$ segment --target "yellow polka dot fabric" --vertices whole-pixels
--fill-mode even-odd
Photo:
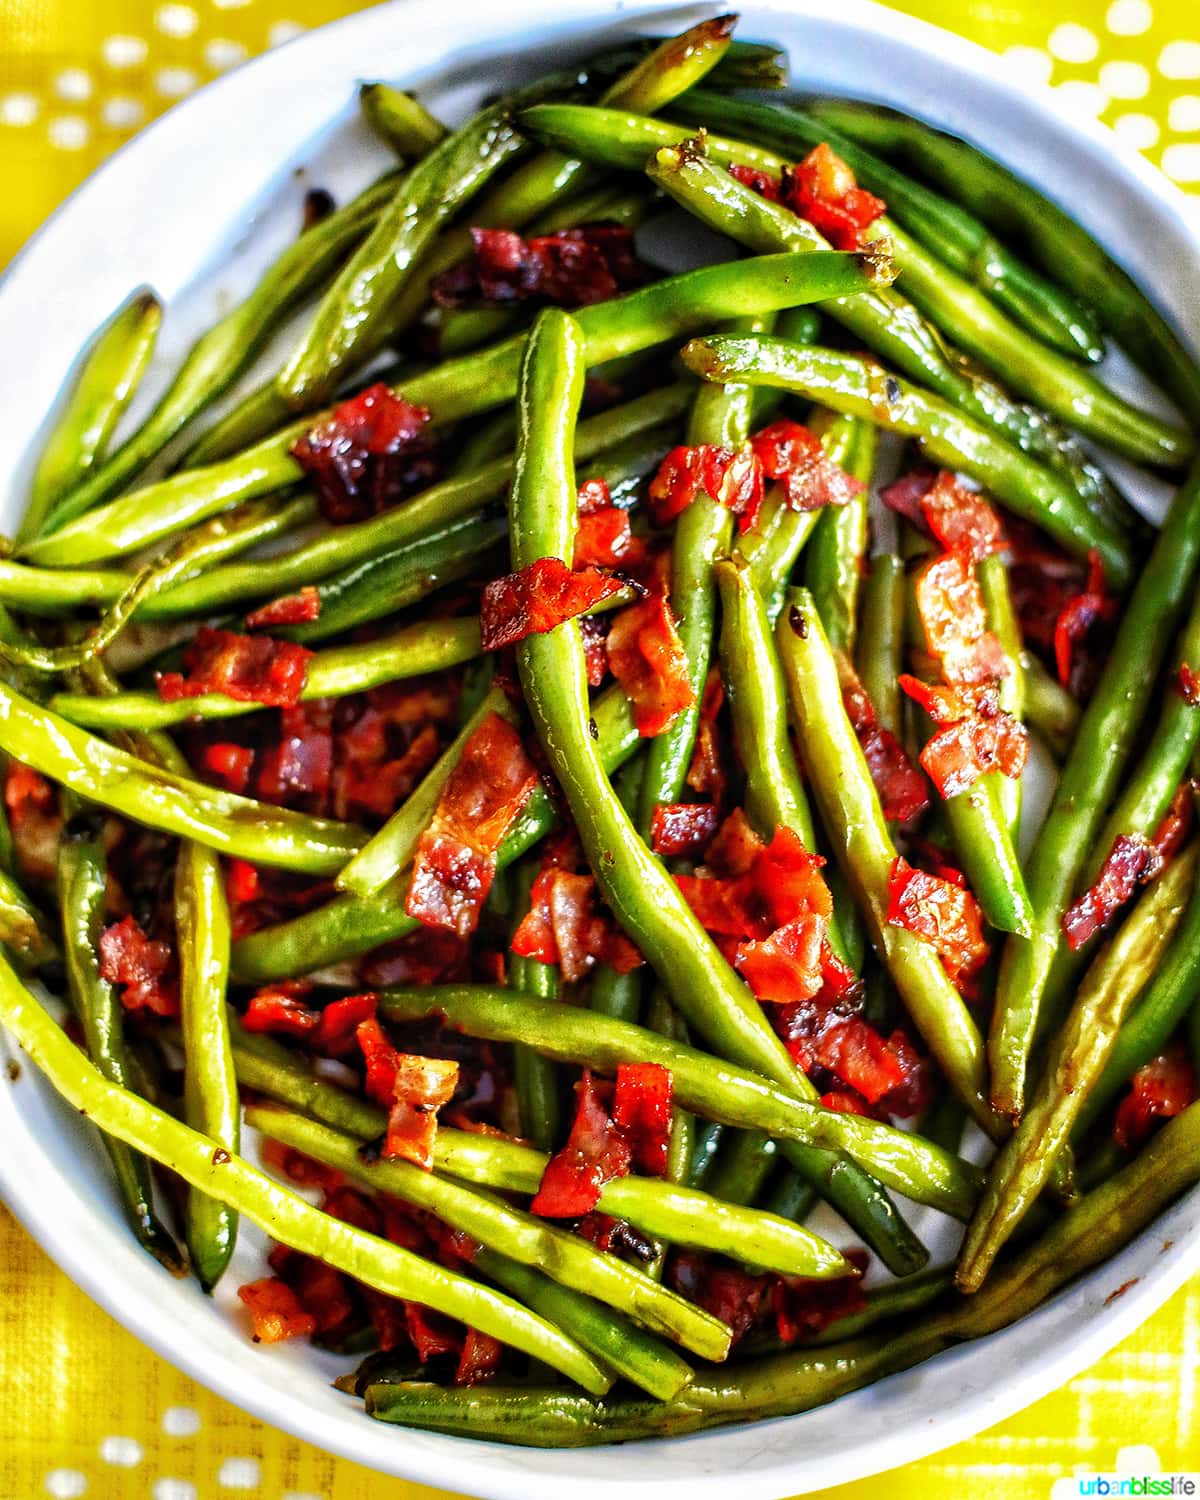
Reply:
[[[437,1492],[376,1476],[264,1427],[203,1390],[144,1349],[85,1298],[0,1209],[0,1500],[363,1500],[414,1500]],[[0,0],[0,264],[5,263],[56,204],[111,152],[163,109],[245,59],[355,7],[342,0]],[[827,1491],[833,1500],[928,1500],[932,1497],[1048,1497],[1077,1471],[1200,1469],[1196,1390],[1200,1350],[1199,1283],[1183,1290],[1122,1346],[1049,1398],[980,1437],[884,1477]],[[1103,119],[1185,189],[1200,193],[1200,21],[1195,0],[912,0],[902,8],[993,47],[1019,76],[1053,84],[1072,108]]]

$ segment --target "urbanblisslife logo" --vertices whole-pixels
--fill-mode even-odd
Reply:
[[[1082,1497],[1098,1497],[1102,1500],[1116,1500],[1120,1497],[1192,1497],[1200,1493],[1200,1473],[1192,1471],[1167,1474],[1137,1475],[1114,1473],[1077,1476],[1078,1495]]]

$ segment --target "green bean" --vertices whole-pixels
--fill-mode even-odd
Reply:
[[[359,105],[365,120],[380,139],[395,151],[402,161],[422,158],[438,145],[448,133],[446,127],[421,104],[411,92],[401,90],[380,81],[360,84],[358,93]]]
[[[866,359],[825,349],[787,344],[775,339],[716,337],[692,340],[682,353],[687,366],[707,379],[722,382],[733,379],[774,386],[805,395],[885,429],[918,439],[925,454],[941,465],[967,473],[1016,514],[1034,522],[1076,555],[1098,552],[1111,585],[1122,589],[1130,579],[1131,561],[1127,543],[1086,508],[1076,493],[1058,476],[938,398],[898,379]]]
[[[516,1093],[521,1135],[542,1151],[551,1152],[559,1142],[560,1120],[557,1073],[553,1063],[527,1047],[518,1046],[513,1049],[513,1080]],[[508,982],[512,989],[540,1000],[555,1001],[560,999],[560,976],[557,966],[524,957],[511,951],[507,954]],[[530,855],[516,870],[516,919],[518,924],[529,911],[530,891],[541,861]]]
[[[540,1446],[569,1447],[678,1434],[717,1424],[786,1415],[816,1407],[882,1377],[906,1369],[968,1339],[986,1335],[1019,1320],[1064,1285],[1115,1254],[1200,1176],[1200,1107],[1193,1106],[1168,1124],[1132,1164],[1090,1193],[1042,1237],[1004,1265],[985,1288],[970,1299],[955,1299],[924,1321],[883,1336],[838,1341],[822,1349],[783,1354],[698,1379],[671,1403],[613,1400],[595,1403],[554,1389],[488,1387],[452,1390],[416,1383],[368,1386],[367,1411],[378,1418],[481,1438]]]
[[[647,172],[653,182],[703,222],[755,251],[822,249],[828,244],[818,231],[783,205],[769,202],[729,175],[718,162],[751,165],[776,176],[785,166],[783,159],[741,142],[705,135],[705,155],[688,139],[689,128],[576,106],[546,106],[527,115],[535,128],[547,127],[599,162]],[[942,336],[900,290],[832,303],[827,310],[870,347],[965,413],[1057,472],[1104,524],[1128,525],[1131,513],[1108,478],[1063,428],[1018,403],[947,350]],[[1090,379],[1066,362],[1070,380]]]
[[[902,698],[898,683],[903,660],[906,578],[903,560],[894,553],[879,553],[870,558],[870,569],[864,584],[861,620],[856,652],[856,669],[882,727],[898,737],[902,734],[901,716]]]
[[[1163,316],[1130,277],[1070,215],[1028,183],[967,142],[942,133],[917,120],[839,101],[814,105],[814,112],[857,140],[901,158],[975,212],[983,222],[1019,242],[1035,264],[1095,310],[1101,322],[1152,380],[1162,383],[1192,422],[1200,422],[1200,369]]]
[[[620,1062],[656,1062],[671,1070],[677,1102],[699,1116],[744,1129],[758,1129],[784,1142],[797,1142],[845,1152],[901,1194],[958,1217],[971,1210],[977,1176],[974,1168],[914,1135],[866,1117],[843,1115],[773,1084],[766,1077],[640,1027],[566,1006],[532,1000],[503,989],[469,985],[440,985],[419,990],[380,990],[380,1014],[392,1021],[410,1021],[434,1017],[473,1036],[496,1041],[521,1041],[562,1062],[584,1063],[603,1075],[614,1073]]]
[[[19,544],[39,534],[54,506],[103,461],[114,430],[140,384],[154,349],[162,316],[162,306],[154,292],[142,291],[127,302],[97,334],[83,361],[63,411],[57,419],[34,472],[29,505],[15,536]]]
[[[366,838],[352,825],[275,808],[195,782],[172,771],[163,770],[110,745],[25,698],[0,681],[0,748],[89,800],[145,825],[191,839],[219,852],[315,875],[335,874]]]
[[[0,958],[0,1019],[66,1102],[86,1115],[99,1130],[134,1147],[175,1172],[195,1188],[223,1202],[258,1225],[275,1240],[319,1259],[383,1293],[429,1305],[545,1362],[593,1392],[604,1392],[612,1381],[577,1344],[509,1298],[317,1210],[244,1160],[161,1110],[105,1079],[85,1058]]]
[[[10,958],[22,973],[35,971],[57,959],[59,955],[58,945],[48,929],[41,913],[33,904],[7,869],[0,869],[0,939]]]
[[[879,1286],[866,1292],[866,1306],[857,1312],[841,1315],[814,1335],[801,1334],[790,1347],[774,1333],[751,1334],[739,1341],[738,1356],[756,1356],[781,1353],[791,1347],[815,1348],[843,1343],[876,1327],[944,1300],[953,1287],[953,1274],[948,1268],[933,1268],[896,1282]]]
[[[769,1214],[716,1200],[709,1194],[659,1179],[632,1176],[612,1180],[601,1187],[598,1209],[676,1245],[716,1252],[791,1275],[815,1265],[825,1273],[835,1264],[824,1241],[802,1227]],[[359,1097],[315,1076],[296,1053],[268,1037],[249,1034],[231,1019],[235,1062],[241,1083],[362,1140],[376,1140],[386,1128],[386,1115]],[[434,1144],[434,1170],[498,1191],[531,1196],[536,1193],[549,1158],[532,1147],[505,1137],[463,1132],[440,1125]]]
[[[1086,1095],[1099,1078],[1112,1052],[1126,1013],[1153,972],[1179,923],[1194,884],[1200,846],[1192,845],[1146,891],[1112,942],[1100,953],[1083,982],[1066,1023],[1055,1038],[1047,1064],[1017,1128],[1000,1149],[989,1170],[985,1188],[966,1235],[955,1275],[958,1289],[973,1293],[982,1284],[999,1252],[1045,1186],[1061,1149],[1066,1146]]]
[[[71,823],[58,849],[57,884],[64,943],[63,953],[71,1003],[80,1024],[87,1053],[104,1078],[120,1087],[127,1087],[127,1067],[122,1030],[122,1009],[112,986],[101,975],[97,957],[103,928],[106,868],[99,834]],[[156,1215],[148,1162],[132,1145],[105,1137],[104,1143],[115,1176],[122,1209],[139,1243],[174,1275],[183,1275],[185,1266],[176,1244]]]
[[[180,967],[181,1024],[185,1053],[184,1088],[184,1119],[199,1133],[230,1152],[238,1150],[240,1137],[238,1092],[227,1027],[225,997],[228,974],[230,923],[220,859],[214,852],[186,839],[178,851],[175,881],[176,927]],[[189,1193],[186,1212],[186,1231],[191,1263],[204,1290],[211,1291],[228,1265],[236,1243],[237,1218],[228,1206],[194,1189]]]
[[[793,1168],[789,1167],[779,1173],[761,1203],[762,1210],[802,1225],[817,1201],[816,1190],[804,1176]]]
[[[670,1117],[667,1157],[663,1175],[665,1180],[672,1183],[685,1183],[689,1178],[696,1125],[694,1118],[690,1113],[673,1104]],[[645,1019],[652,1030],[669,1039],[686,1043],[689,1039],[688,1027],[661,986],[655,985]],[[661,1246],[651,1273],[661,1276],[663,1265],[663,1251]]]
[[[604,1301],[648,1330],[668,1338],[706,1359],[723,1360],[728,1352],[731,1331],[720,1320],[650,1279],[643,1271],[601,1251],[575,1235],[510,1206],[490,1194],[485,1195],[402,1160],[381,1159],[366,1165],[361,1158],[359,1141],[319,1123],[278,1109],[253,1107],[246,1112],[248,1124],[363,1183],[435,1214],[439,1219],[522,1264],[535,1267],[558,1282]]]
[[[242,982],[260,984],[313,971],[358,955],[421,927],[404,909],[406,883],[402,876],[365,899],[345,895],[302,916],[255,933],[234,944],[232,958],[234,975]],[[626,698],[617,690],[602,695],[591,707],[598,733],[597,747],[605,764],[614,769],[641,744]],[[541,786],[536,789],[497,853],[498,869],[505,869],[557,825],[557,812],[549,794]]]
[[[902,927],[887,923],[888,881],[897,854],[865,759],[843,705],[837,666],[809,594],[797,589],[778,625],[776,639],[790,693],[794,723],[803,760],[834,849],[864,911],[873,944],[885,964],[914,1021],[954,1091],[983,1129],[994,1134],[998,1123],[987,1108],[983,1046],[977,1028],[958,991],[952,985],[933,946]]]
[[[639,1012],[642,992],[641,978],[636,971],[622,973],[609,965],[603,965],[597,971],[589,989],[588,1002],[590,1008],[601,1014],[623,1020],[636,1020]]]
[[[1021,668],[1023,716],[1030,727],[1038,732],[1056,758],[1061,762],[1069,751],[1080,720],[1080,705],[1046,668],[1039,658],[1027,649],[1022,649],[1019,658]]]
[[[171,440],[236,381],[276,329],[306,293],[326,279],[352,245],[362,239],[396,190],[395,179],[388,177],[376,183],[302,235],[274,261],[248,296],[205,333],[192,347],[170,387],[135,433],[115,453],[54,505],[47,522],[53,532],[96,508],[123,488],[157,456]]]
[[[1176,495],[1154,547],[1133,588],[1098,683],[1083,714],[1048,813],[1024,869],[1034,914],[1034,930],[1030,939],[1010,937],[1003,953],[989,1047],[994,1108],[1017,1119],[1021,1113],[1027,1059],[1038,1022],[1041,998],[1062,939],[1060,923],[1080,873],[1093,848],[1100,823],[1133,750],[1153,686],[1200,564],[1200,470],[1199,466]]]
[[[707,1191],[721,1201],[751,1207],[758,1199],[776,1160],[777,1150],[776,1143],[760,1131],[741,1131],[723,1141],[707,1180]]]
[[[805,554],[805,579],[824,623],[832,648],[853,654],[857,628],[858,598],[869,541],[869,487],[875,464],[876,432],[872,426],[854,422],[849,445],[850,453],[844,469],[868,488],[842,506],[828,508],[819,515],[811,544]],[[831,424],[849,419],[829,418]]]
[[[776,89],[785,87],[787,80],[787,61],[783,50],[776,44],[733,40],[726,51],[708,75],[710,81],[721,87]],[[660,44],[666,39],[655,37],[635,40],[629,45],[639,51],[652,44]]]
[[[1021,630],[1010,593],[1007,567],[1000,555],[992,554],[978,563],[977,574],[985,605],[988,626],[1002,646],[1009,669],[999,686],[1000,708],[1020,720],[1024,720],[1025,702],[1025,673]],[[1019,831],[1022,787],[1021,777],[1001,777],[994,782],[1011,841],[1015,845]]]

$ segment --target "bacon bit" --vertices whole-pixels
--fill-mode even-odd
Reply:
[[[947,551],[921,568],[916,581],[916,599],[929,650],[939,659],[945,680],[958,687],[989,684],[1009,674],[1010,667],[997,639],[986,627],[985,605],[972,559]]]
[[[264,636],[258,638],[202,625],[182,658],[186,675],[172,672],[157,675],[158,694],[165,703],[217,692],[235,700],[285,708],[298,703],[306,681],[308,661],[314,653],[301,645]]]
[[[1120,908],[1130,899],[1136,888],[1157,877],[1177,851],[1191,823],[1192,800],[1190,783],[1184,783],[1177,790],[1167,811],[1151,839],[1139,833],[1118,835],[1101,866],[1095,881],[1063,914],[1061,926],[1069,948],[1076,951],[1107,926]]]
[[[596,1209],[604,1183],[628,1174],[632,1155],[628,1141],[609,1116],[607,1100],[611,1095],[611,1086],[598,1084],[589,1071],[585,1070],[576,1088],[576,1113],[565,1147],[549,1160],[530,1208],[532,1213],[555,1218],[576,1218]]]
[[[785,193],[787,205],[826,235],[836,250],[850,251],[861,248],[865,242],[863,233],[887,208],[883,201],[858,186],[853,171],[824,141],[816,147],[789,173]]]
[[[254,629],[293,625],[310,622],[319,618],[321,611],[321,597],[318,589],[311,585],[305,585],[296,593],[275,599],[247,616],[246,623],[249,628]]]
[[[363,982],[378,987],[428,985],[469,977],[471,949],[468,941],[447,930],[424,926],[373,951],[359,963],[359,975]]]
[[[570,569],[560,558],[546,557],[537,560],[519,571],[489,582],[483,590],[481,605],[482,650],[489,652],[513,645],[532,634],[547,633],[567,621],[585,613],[601,602],[620,592],[627,585],[620,579],[593,567]]]
[[[347,1326],[354,1317],[355,1307],[350,1295],[348,1281],[340,1272],[318,1259],[283,1245],[276,1245],[267,1257],[271,1269],[294,1291],[301,1306],[314,1320],[317,1336],[335,1336]]]
[[[792,830],[780,824],[768,846],[759,841],[746,872],[729,879],[710,875],[676,876],[676,882],[704,927],[711,932],[737,938],[766,939],[780,927],[808,913],[827,919],[833,911],[829,893],[820,872],[825,860],[808,852],[797,834]]]
[[[608,662],[613,675],[632,704],[634,721],[642,737],[654,737],[666,731],[678,717],[695,705],[695,694],[689,679],[687,655],[680,640],[669,605],[663,596],[655,595],[617,612],[607,636]]]
[[[945,550],[979,561],[1006,548],[1007,540],[998,515],[982,495],[966,488],[952,472],[942,470],[920,500],[920,508],[928,529]]]
[[[401,1055],[383,1031],[378,1019],[373,1014],[356,1025],[355,1035],[366,1064],[364,1089],[369,1099],[382,1108],[389,1109],[395,1096]]]
[[[292,1147],[268,1137],[263,1137],[260,1148],[260,1156],[263,1164],[298,1185],[331,1191],[344,1185],[345,1179],[341,1173]]]
[[[427,1171],[432,1171],[434,1145],[437,1131],[437,1111],[453,1097],[459,1078],[459,1064],[453,1061],[399,1053],[393,1084],[394,1099],[389,1110],[388,1124],[382,1154],[385,1159],[404,1159]]]
[[[610,489],[606,479],[602,477],[595,477],[584,482],[577,488],[577,510],[580,517],[613,507]]]
[[[596,883],[590,872],[575,873],[574,868],[579,862],[579,850],[573,839],[569,847],[552,844],[547,850],[530,892],[530,908],[512,937],[512,951],[521,956],[560,966],[568,984],[583,978],[598,962],[608,962],[621,972],[627,972],[644,962],[636,947],[619,931],[609,914],[598,909]]]
[[[1095,629],[1115,618],[1118,606],[1116,598],[1106,592],[1103,561],[1094,549],[1088,553],[1087,579],[1083,591],[1070,598],[1060,611],[1055,621],[1053,637],[1055,664],[1060,684],[1078,697],[1086,696],[1095,664],[1094,655],[1089,659],[1077,655],[1077,648],[1086,641]]]
[[[489,714],[466,742],[459,762],[441,792],[432,820],[418,842],[406,908],[407,914],[430,926],[449,928],[463,938],[474,930],[494,877],[498,845],[536,786],[539,776],[515,729],[495,712]]]
[[[612,1122],[627,1139],[638,1170],[649,1175],[661,1176],[666,1172],[671,1129],[671,1110],[673,1091],[673,1078],[670,1070],[660,1064],[645,1063],[618,1065],[612,1105]]]
[[[322,812],[326,809],[332,779],[333,749],[332,710],[327,702],[298,703],[281,711],[279,738],[260,753],[255,785],[259,799],[281,806],[300,806],[309,811]]]
[[[429,409],[407,402],[383,383],[376,383],[342,404],[292,446],[291,453],[313,483],[323,517],[333,526],[355,521],[388,508],[432,475],[425,429],[430,417]]]
[[[448,1319],[417,1302],[405,1301],[403,1305],[407,1335],[414,1348],[421,1363],[426,1364],[438,1357],[457,1353],[459,1349],[459,1336],[454,1326]]]
[[[438,305],[451,308],[483,303],[506,305],[533,300],[565,307],[579,307],[606,300],[645,281],[647,271],[636,257],[632,231],[619,225],[582,226],[526,240],[511,230],[472,227],[471,231],[473,256],[434,279],[433,296]]]
[[[257,867],[245,860],[234,858],[229,860],[226,869],[226,892],[231,904],[240,905],[254,901],[259,895],[261,887],[261,878]]]
[[[342,998],[327,1005],[322,1012],[313,1039],[314,1050],[330,1056],[345,1056],[353,1050],[359,1025],[374,1018],[377,1010],[378,998],[374,993],[363,993]],[[385,1107],[390,1101],[390,1094],[384,1102]]]
[[[442,738],[437,728],[430,724],[421,728],[401,755],[389,758],[387,748],[387,718],[369,708],[358,723],[340,737],[338,761],[332,772],[333,812],[343,820],[361,813],[385,820],[409,794],[438,757],[442,746]]]
[[[666,857],[698,857],[711,841],[716,833],[719,819],[718,809],[711,803],[658,803],[654,808],[651,824],[651,844],[655,854]]]
[[[729,165],[728,171],[731,176],[769,201],[776,202],[780,201],[781,180],[761,169],[741,164]]]
[[[321,1015],[303,1003],[297,992],[306,993],[311,987],[302,982],[286,981],[276,987],[263,989],[254,994],[242,1016],[242,1024],[245,1030],[254,1033],[267,1033],[300,1038],[307,1038],[320,1025]]]
[[[825,920],[814,914],[805,914],[778,928],[765,939],[737,944],[735,965],[758,999],[783,1003],[813,998],[823,987],[821,959]]]
[[[886,820],[905,824],[920,815],[929,805],[925,780],[893,733],[880,725],[874,706],[847,656],[839,651],[837,659],[843,700],[849,719],[861,746]]]
[[[226,789],[237,794],[244,794],[249,786],[254,757],[254,749],[233,743],[217,742],[204,745],[201,755],[201,767]]]
[[[588,683],[591,688],[599,687],[609,671],[607,644],[609,621],[600,616],[583,616],[580,620],[580,632],[582,637]]]
[[[1192,706],[1200,705],[1200,674],[1194,670],[1184,661],[1179,667],[1175,683],[1176,690],[1186,703]]]
[[[724,803],[728,780],[722,742],[716,728],[716,722],[724,703],[724,687],[717,668],[709,671],[701,701],[700,722],[686,778],[686,785],[700,796],[712,802],[719,807]]]
[[[496,1373],[502,1353],[502,1346],[498,1340],[473,1328],[468,1327],[454,1377],[454,1384],[458,1386],[471,1386],[488,1380]]]
[[[1011,715],[1000,710],[994,692],[973,692],[973,703],[953,688],[928,685],[907,674],[899,675],[901,689],[921,705],[940,728],[923,749],[919,761],[944,799],[968,790],[982,775],[997,771],[1013,779],[1020,777],[1028,756],[1028,735],[1023,725]]]
[[[1114,1125],[1114,1139],[1121,1148],[1127,1150],[1139,1144],[1148,1134],[1154,1119],[1175,1117],[1190,1105],[1196,1096],[1196,1074],[1182,1044],[1176,1040],[1161,1054],[1134,1074],[1131,1090],[1118,1107]]]
[[[672,1286],[690,1301],[706,1310],[729,1327],[735,1344],[758,1323],[767,1306],[770,1293],[770,1277],[754,1275],[733,1265],[721,1263],[692,1252],[676,1252],[671,1261],[670,1270]]]
[[[869,1258],[866,1251],[854,1248],[846,1252],[845,1258],[854,1266],[854,1272],[837,1278],[823,1279],[780,1277],[773,1279],[771,1302],[780,1339],[789,1344],[805,1339],[812,1339],[841,1319],[865,1310],[867,1302],[862,1280]]]
[[[961,988],[986,962],[989,950],[982,933],[982,915],[977,901],[970,892],[952,882],[913,868],[904,858],[898,856],[889,875],[889,904],[886,921],[891,925],[901,927],[934,946],[951,981]]]
[[[133,916],[129,915],[104,930],[99,943],[99,967],[102,978],[119,989],[122,1006],[131,1013],[143,1010],[162,1018],[173,1018],[179,1016],[179,999],[173,951],[166,941],[150,939]]]
[[[880,490],[880,498],[888,508],[906,520],[922,533],[927,533],[930,528],[921,503],[938,479],[938,472],[929,468],[918,468]]]
[[[869,1105],[878,1105],[891,1114],[905,1117],[920,1112],[927,1102],[932,1088],[927,1063],[917,1054],[903,1032],[897,1030],[886,1040],[854,1008],[857,1002],[852,997],[834,1004],[806,1001],[781,1006],[773,1015],[776,1029],[798,1067],[807,1074],[820,1066]]]
[[[819,1102],[821,1106],[834,1112],[852,1114],[868,1118],[875,1118],[865,1099],[852,1089],[829,1090],[819,1098]]]
[[[8,762],[5,774],[5,802],[22,873],[39,880],[53,881],[58,863],[58,851],[63,822],[58,810],[58,801],[53,785],[36,770],[15,759]]]
[[[781,419],[763,429],[750,439],[750,445],[767,477],[781,483],[789,508],[803,512],[844,505],[866,489],[865,484],[849,474],[827,456],[819,438],[807,428],[789,419]]]
[[[615,505],[580,513],[573,557],[575,570],[592,565],[609,568],[637,569],[646,560],[647,542],[633,534],[628,512]]]
[[[250,1313],[253,1342],[271,1344],[294,1338],[312,1335],[316,1328],[316,1319],[302,1307],[294,1290],[278,1277],[267,1277],[238,1288],[238,1296]]]
[[[675,447],[664,459],[648,489],[653,518],[658,525],[666,525],[691,504],[701,491],[739,517],[739,529],[744,531],[752,525],[762,503],[764,486],[762,466],[749,443],[737,450],[712,444]]]

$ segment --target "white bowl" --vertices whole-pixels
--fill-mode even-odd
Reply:
[[[780,1496],[842,1483],[919,1458],[993,1424],[1063,1383],[1129,1332],[1200,1266],[1200,1191],[1180,1202],[1120,1256],[1009,1329],[806,1415],[684,1439],[578,1452],[544,1452],[478,1444],[375,1424],[328,1384],[337,1362],[296,1346],[262,1350],[246,1340],[232,1288],[260,1272],[261,1239],[247,1233],[223,1289],[213,1301],[154,1267],[125,1231],[96,1141],[25,1063],[12,1086],[0,1085],[0,1190],[11,1209],[62,1268],[102,1306],[160,1354],[238,1406],[308,1441],[389,1474],[501,1500],[553,1497],[567,1482],[579,1498],[654,1491],[655,1500],[715,1493],[734,1476],[743,1496]],[[356,15],[302,38],[213,84],[142,134],[82,187],[31,242],[0,286],[0,347],[5,353],[4,412],[10,439],[0,456],[0,525],[11,530],[47,418],[82,343],[137,283],[154,285],[171,308],[155,368],[160,376],[213,315],[294,232],[304,185],[330,185],[340,197],[378,171],[385,158],[357,122],[353,88],[359,79],[381,77],[423,87],[442,111],[459,116],[485,92],[537,70],[560,47],[577,55],[597,40],[631,32],[676,30],[719,6],[666,8],[641,1],[556,0],[551,20],[535,1],[407,0]],[[959,130],[1040,183],[1093,230],[1200,344],[1200,237],[1181,196],[1106,130],[1061,117],[1048,90],[1022,91],[994,56],[944,32],[858,0],[745,5],[739,34],[786,44],[797,87],[883,100]],[[17,452],[13,434],[29,435],[26,451]]]

